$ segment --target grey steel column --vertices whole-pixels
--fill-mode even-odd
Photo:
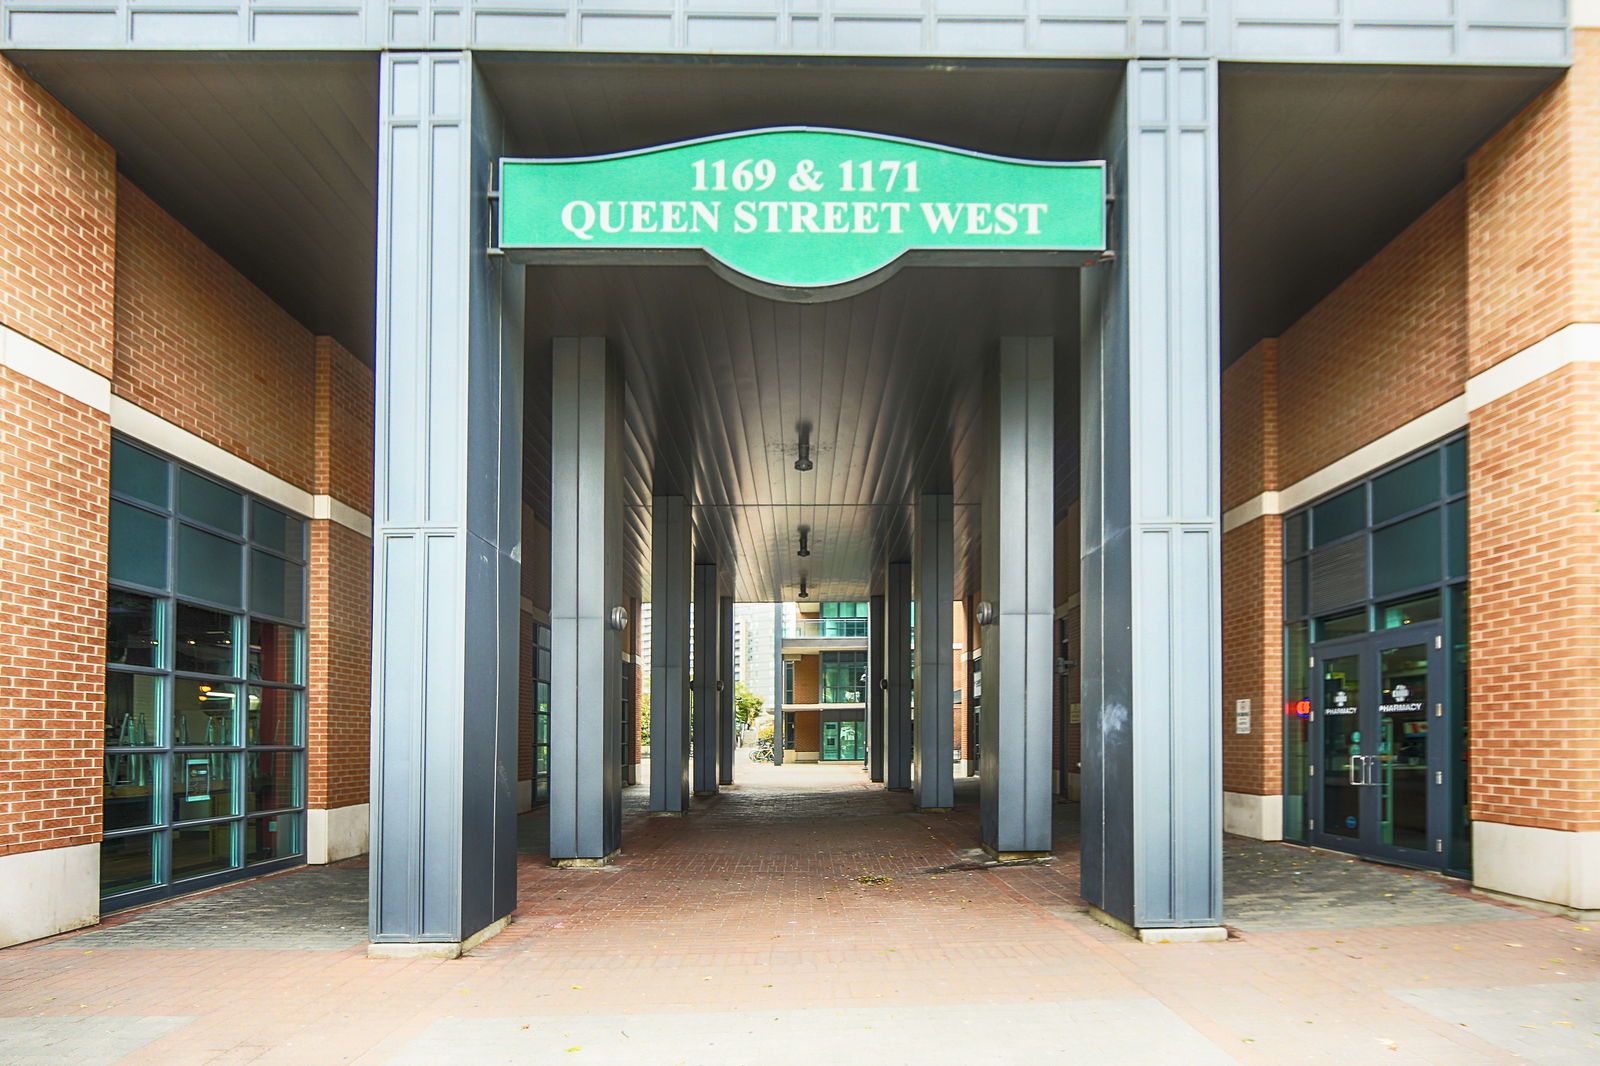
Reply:
[[[1104,920],[1158,938],[1221,938],[1220,696],[1218,327],[1217,70],[1215,62],[1198,60],[1131,61],[1108,125],[1104,151],[1117,182],[1112,243],[1119,256],[1083,272],[1082,416],[1083,476],[1082,509],[1083,894]]]
[[[653,814],[680,815],[689,808],[689,638],[690,584],[692,565],[691,532],[687,503],[682,496],[658,496],[652,501],[651,757],[651,810]]]
[[[693,697],[692,729],[693,733],[693,790],[696,796],[715,795],[718,789],[720,695],[718,691],[721,611],[717,585],[717,566],[713,563],[696,563],[693,568],[694,626],[692,683]]]
[[[890,790],[909,791],[912,786],[913,723],[911,710],[912,596],[911,564],[907,562],[890,562],[886,567],[884,670],[888,686],[885,693],[885,787]]]
[[[925,495],[918,500],[914,531],[913,594],[916,605],[915,634],[915,717],[912,776],[917,808],[927,810],[949,810],[953,805],[953,684],[953,600],[954,532],[953,497],[946,495]]]
[[[885,778],[885,713],[887,694],[884,682],[885,675],[885,595],[871,595],[869,603],[868,708],[868,747],[869,781],[882,783]]]
[[[375,956],[454,955],[503,926],[515,904],[515,782],[521,516],[522,270],[486,254],[493,240],[489,181],[502,138],[500,117],[467,52],[384,53],[380,92],[374,544],[374,593],[370,932]]]
[[[992,615],[982,631],[985,712],[981,716],[982,775],[980,782],[982,838],[985,849],[1002,857],[1049,853],[1052,843],[1053,648],[1055,435],[1054,338],[1002,338],[986,387],[987,467],[982,505],[982,590],[978,616]]]
[[[774,718],[773,765],[782,766],[784,759],[783,732],[784,678],[783,635],[783,602],[774,603],[774,651],[776,671],[774,681]]]
[[[622,388],[619,371],[602,338],[556,338],[552,350],[551,666],[549,856],[560,865],[604,864],[620,847],[622,780],[616,754],[621,744],[621,630],[613,626],[612,609],[622,606],[623,494],[620,453]]]
[[[732,785],[734,778],[734,758],[737,750],[736,689],[733,642],[734,634],[734,601],[731,596],[720,599],[720,625],[719,656],[718,785]]]

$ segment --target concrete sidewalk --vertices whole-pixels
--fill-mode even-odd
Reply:
[[[605,870],[554,871],[542,862],[539,818],[526,817],[517,921],[505,932],[459,961],[370,961],[364,956],[364,872],[359,863],[303,870],[116,917],[102,927],[0,952],[0,1064],[358,1063],[369,1064],[619,1063],[658,1064],[941,1063],[1491,1063],[1590,1064],[1600,1060],[1600,944],[1585,925],[1472,896],[1459,883],[1288,847],[1228,841],[1229,943],[1143,945],[1092,922],[1078,893],[1074,808],[1063,806],[1056,863],[993,869],[973,860],[977,831],[973,787],[964,781],[954,814],[915,814],[907,797],[867,787],[858,767],[740,765],[740,784],[681,819],[647,819],[640,789],[629,790],[623,859]]]

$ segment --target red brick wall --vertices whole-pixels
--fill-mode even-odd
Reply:
[[[0,56],[0,323],[107,377],[112,367],[113,280],[117,189],[114,153],[105,143],[5,58]]]
[[[1281,793],[1282,768],[1282,545],[1281,518],[1267,515],[1228,532],[1223,539],[1223,679],[1222,690],[1223,786],[1226,791],[1263,795]],[[1238,735],[1235,730],[1235,705],[1239,699],[1251,700],[1251,733]]]
[[[1589,362],[1568,367],[1474,412],[1469,445],[1469,534],[1471,597],[1471,716],[1472,810],[1474,819],[1567,830],[1600,829],[1600,511],[1600,366]]]
[[[1221,433],[1223,461],[1222,478],[1222,507],[1225,511],[1249,501],[1264,492],[1280,488],[1278,477],[1278,340],[1268,339],[1260,342],[1226,369],[1223,374],[1221,403],[1222,419]]]
[[[314,342],[316,415],[314,434],[314,493],[330,495],[365,514],[372,512],[374,436],[374,372],[330,337],[317,337]]]
[[[311,522],[311,548],[309,621],[308,760],[308,807],[335,807],[368,802],[369,766],[371,615],[371,544],[368,538],[335,522],[320,520]]]
[[[810,654],[802,657],[795,661],[793,693],[793,702],[800,705],[820,703],[820,655]]]
[[[1458,186],[1409,226],[1399,236],[1284,333],[1278,344],[1278,475],[1282,486],[1290,485],[1464,391],[1467,364],[1466,191]],[[1223,476],[1229,486],[1248,476],[1230,471]],[[1225,425],[1236,425],[1233,413],[1223,415]],[[1225,463],[1235,462],[1224,449]]]
[[[298,487],[311,491],[314,484],[316,346],[311,334],[124,178],[118,185],[116,260],[116,339],[114,389],[121,396]]]
[[[0,617],[5,617],[5,637],[0,646],[0,854],[67,846],[95,841],[100,836],[104,707],[106,541],[109,500],[109,428],[106,416],[6,368],[0,366],[0,530]]]
[[[1282,734],[1278,715],[1282,704],[1282,557],[1281,518],[1264,516],[1224,533],[1222,545],[1223,599],[1222,705],[1219,709],[1223,742],[1223,786],[1226,791],[1273,796],[1281,791]],[[1225,370],[1222,387],[1223,507],[1227,509],[1279,488],[1278,457],[1280,448],[1278,342],[1265,339]],[[1239,699],[1251,700],[1252,724],[1249,734],[1236,733],[1235,706]],[[1381,331],[1384,321],[1377,318],[1368,328]]]
[[[1471,239],[1468,254],[1471,309],[1471,370],[1476,374],[1574,322],[1600,322],[1600,30],[1574,31],[1574,64],[1564,79],[1542,94],[1471,156],[1467,165],[1468,211]]]

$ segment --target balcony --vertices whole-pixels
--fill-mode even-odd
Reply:
[[[869,620],[865,618],[830,618],[816,619],[806,618],[786,622],[783,632],[782,647],[785,652],[807,653],[827,651],[844,651],[868,648]]]

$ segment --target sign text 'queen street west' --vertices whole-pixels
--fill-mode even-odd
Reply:
[[[897,264],[908,253],[919,261],[949,264],[1043,261],[1104,250],[1106,238],[1104,164],[1066,163],[1010,159],[872,134],[813,128],[782,128],[738,133],[613,155],[571,159],[501,160],[500,248],[517,261],[553,263],[666,263],[711,260],[740,279],[792,294],[850,285]]]

